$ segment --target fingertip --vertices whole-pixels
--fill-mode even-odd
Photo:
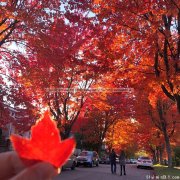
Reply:
[[[7,179],[18,173],[24,169],[25,167],[21,160],[20,159],[18,155],[15,151],[10,151],[8,152],[0,153],[0,171],[1,169],[0,175],[0,179]]]
[[[57,168],[56,168],[52,165],[50,163],[42,162],[37,164],[32,168],[36,171],[37,175],[38,173],[39,179],[45,180],[43,179],[46,179],[47,177],[50,178],[56,176],[58,172]]]
[[[38,163],[28,168],[27,168],[19,174],[10,180],[33,180],[31,179],[36,180],[45,180],[49,179],[48,180],[52,178],[57,175],[57,169],[50,164],[45,162],[40,162],[42,163]]]

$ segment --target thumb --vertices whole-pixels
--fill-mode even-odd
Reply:
[[[57,176],[57,171],[51,164],[43,162],[39,163],[38,163],[30,167],[25,169],[18,174],[14,177],[9,180],[48,180],[55,176],[56,174]]]

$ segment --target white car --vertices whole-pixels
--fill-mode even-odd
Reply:
[[[65,164],[63,165],[62,169],[71,168],[73,170],[74,170],[77,164],[77,157],[75,155],[71,155],[71,157],[69,157],[69,158]]]
[[[130,159],[130,163],[133,164],[137,164],[137,160],[135,159]]]
[[[81,165],[85,165],[83,166],[87,165],[91,167],[95,166],[93,165],[99,166],[99,157],[97,153],[98,152],[92,151],[82,151],[77,158],[77,166]]]
[[[137,168],[144,167],[148,167],[153,168],[153,164],[152,160],[148,157],[139,157],[137,161]]]

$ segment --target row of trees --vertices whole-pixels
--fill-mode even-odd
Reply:
[[[180,4],[179,0],[161,1],[131,1],[127,0],[121,1],[112,0],[111,2],[98,0],[79,1],[39,0],[28,1],[16,0],[0,1],[0,65],[1,85],[0,94],[1,98],[0,106],[5,115],[0,125],[12,122],[22,131],[29,128],[34,122],[27,118],[18,123],[12,119],[3,107],[5,102],[12,106],[25,109],[30,117],[37,118],[43,107],[48,107],[60,129],[62,138],[66,138],[73,132],[83,130],[78,127],[84,120],[83,128],[88,143],[96,140],[98,151],[105,141],[109,149],[114,147],[118,149],[123,148],[136,150],[143,147],[155,154],[157,149],[161,149],[165,147],[168,155],[168,165],[172,167],[172,143],[178,146],[178,133],[180,105],[179,77],[180,69],[179,63],[180,55]],[[91,91],[90,88],[103,88],[111,89],[111,91],[97,92]],[[117,92],[113,92],[113,88],[119,88],[127,88],[125,92],[121,89]],[[128,87],[134,88],[134,92],[129,92]],[[138,141],[138,146],[133,143]]]
[[[105,30],[102,33],[103,38],[101,40],[99,47],[103,50],[105,49],[115,66],[120,67],[119,72],[120,77],[124,72],[128,84],[134,87],[137,93],[136,96],[137,101],[140,106],[136,111],[135,117],[145,128],[150,119],[153,125],[160,133],[163,137],[164,142],[168,156],[168,165],[172,167],[172,153],[170,141],[173,135],[177,131],[179,120],[180,89],[179,88],[180,81],[179,80],[180,41],[180,2],[175,0],[167,1],[118,1],[114,1],[94,1],[94,4],[90,6],[96,14],[99,22]],[[173,100],[176,105],[176,110],[174,105]],[[139,110],[143,107],[143,111]]]

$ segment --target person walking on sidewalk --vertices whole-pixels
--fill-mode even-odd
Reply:
[[[126,171],[125,167],[126,163],[125,153],[122,149],[120,156],[119,156],[120,170],[120,174],[122,177],[122,171],[124,171],[124,175],[126,175]]]
[[[111,166],[111,170],[112,174],[115,173],[116,175],[116,158],[117,156],[113,148],[110,155],[110,157],[109,155]]]

